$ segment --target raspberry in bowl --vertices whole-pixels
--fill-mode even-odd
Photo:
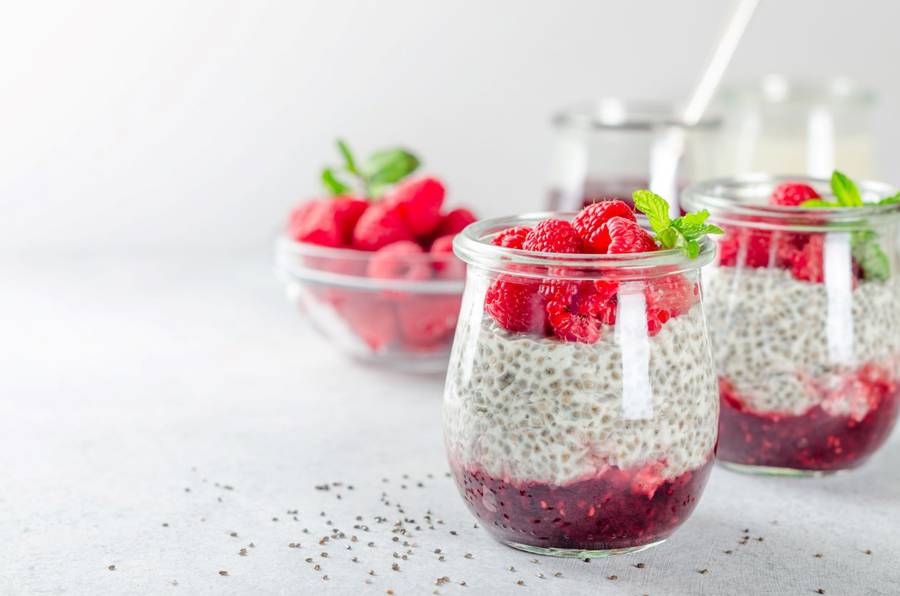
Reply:
[[[684,195],[687,206],[708,209],[713,220],[725,229],[715,264],[704,271],[704,292],[720,383],[721,405],[719,459],[730,468],[748,472],[788,475],[810,475],[858,467],[885,442],[896,421],[900,396],[900,305],[897,293],[897,223],[900,216],[900,198],[891,187],[877,183],[856,184],[837,171],[830,181],[800,177],[751,176],[705,182],[690,187]]]
[[[704,235],[718,230],[703,223],[705,214],[690,214],[671,222],[666,202],[648,191],[635,192],[636,205],[648,215],[655,237],[642,227],[630,207],[620,200],[596,203],[575,214],[546,214],[485,220],[469,226],[454,242],[456,254],[468,264],[466,288],[446,382],[443,411],[445,443],[454,479],[469,508],[491,535],[509,546],[534,553],[584,558],[637,551],[663,541],[691,514],[705,485],[714,457],[718,424],[718,393],[699,289],[699,268],[713,258],[714,246]]]
[[[435,177],[411,177],[419,161],[410,153],[400,149],[377,152],[367,161],[357,164],[345,143],[338,143],[346,161],[344,173],[327,168],[321,176],[332,196],[303,202],[293,210],[276,247],[276,267],[290,300],[298,305],[314,329],[356,360],[409,372],[438,373],[445,370],[459,310],[466,266],[452,254],[453,237],[476,218],[467,208],[446,209],[444,184]],[[355,181],[355,186],[339,178]]]

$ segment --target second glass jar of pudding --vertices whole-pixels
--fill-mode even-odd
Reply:
[[[665,540],[691,514],[706,483],[714,457],[718,419],[718,392],[699,288],[699,268],[713,258],[714,244],[706,239],[694,260],[675,250],[626,254],[561,255],[505,248],[489,243],[503,229],[534,225],[542,216],[489,219],[469,226],[455,241],[455,253],[468,264],[467,281],[446,383],[443,411],[445,441],[455,481],[470,509],[490,534],[507,545],[534,553],[584,558],[641,550]],[[566,295],[565,308],[560,308],[559,293]]]
[[[896,189],[877,183],[859,184],[860,194],[869,201],[865,206],[825,209],[770,204],[774,190],[789,182],[808,186],[821,198],[833,200],[827,180],[801,177],[748,176],[697,183],[685,190],[684,203],[691,209],[709,209],[712,221],[725,229],[714,265],[704,270],[704,295],[720,383],[721,411],[718,457],[727,466],[748,472],[794,475],[806,475],[857,467],[885,442],[896,421],[900,396],[900,305],[898,298],[897,228],[900,204],[876,205],[878,200],[893,194]]]

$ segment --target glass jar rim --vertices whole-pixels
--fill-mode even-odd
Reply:
[[[768,197],[774,187],[785,182],[803,183],[814,187],[823,198],[833,198],[829,179],[802,175],[747,174],[743,175],[705,180],[689,185],[682,193],[681,200],[686,209],[693,210],[707,209],[713,222],[763,229],[797,231],[833,231],[836,226],[849,230],[869,227],[872,223],[895,219],[900,214],[900,204],[880,205],[870,203],[861,207],[819,208],[774,205],[748,201],[753,198]],[[884,198],[898,192],[895,187],[886,183],[871,181],[857,181],[857,185],[864,198]],[[755,187],[760,188],[758,193],[747,192]]]
[[[720,97],[724,103],[737,103],[743,100],[750,100],[764,104],[821,104],[870,106],[875,103],[876,95],[871,89],[852,79],[844,76],[820,78],[798,78],[776,73],[772,73],[759,78],[723,88]]]
[[[652,252],[613,254],[580,254],[550,253],[508,248],[491,244],[489,240],[502,230],[513,227],[532,226],[543,220],[552,218],[570,221],[575,216],[576,212],[535,212],[519,215],[484,219],[469,225],[455,237],[453,243],[454,253],[469,265],[500,273],[512,273],[519,277],[545,278],[551,272],[552,277],[564,279],[568,277],[583,279],[593,274],[604,276],[614,272],[621,279],[632,278],[641,279],[673,274],[698,269],[712,261],[716,250],[714,242],[708,238],[702,239],[700,252],[696,258],[690,258],[680,249],[663,249]],[[646,221],[642,216],[639,221],[646,225]]]
[[[562,108],[553,114],[552,123],[556,128],[593,129],[651,130],[668,127],[678,127],[688,129],[713,129],[721,126],[721,119],[715,116],[707,117],[692,125],[687,125],[673,104],[654,101],[632,100],[610,97],[605,97],[590,101],[584,101]]]

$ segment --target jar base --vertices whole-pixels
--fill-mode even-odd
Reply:
[[[553,557],[582,559],[599,558],[636,553],[652,548],[665,542],[665,538],[651,543],[630,547],[600,550],[571,549],[561,548],[549,548],[527,545],[509,541],[501,541],[506,545],[512,548],[534,554]]]
[[[731,471],[749,475],[792,477],[822,477],[832,475],[841,470],[809,470],[783,467],[743,464],[719,460],[718,462],[721,466]]]

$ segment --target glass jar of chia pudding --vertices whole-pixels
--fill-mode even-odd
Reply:
[[[713,259],[715,243],[703,238],[696,259],[674,249],[624,254],[564,254],[535,252],[491,244],[501,231],[530,225],[552,214],[485,220],[469,226],[454,242],[455,253],[468,264],[466,285],[446,382],[443,410],[445,442],[455,481],[469,508],[491,535],[511,547],[539,554],[584,558],[638,551],[662,542],[691,515],[705,486],[714,457],[718,424],[718,393],[708,334],[701,304],[699,268]],[[559,291],[572,300],[565,309],[557,309]],[[573,214],[554,214],[555,219],[571,220]],[[584,309],[595,315],[581,318]]]
[[[885,442],[896,421],[900,396],[900,306],[898,299],[897,229],[900,197],[885,199],[897,191],[883,183],[849,183],[858,205],[837,208],[836,195],[847,192],[823,179],[753,175],[698,183],[685,190],[685,205],[710,210],[710,219],[725,230],[714,265],[703,271],[703,288],[720,384],[721,413],[718,458],[728,467],[746,472],[789,475],[811,475],[857,467]]]

